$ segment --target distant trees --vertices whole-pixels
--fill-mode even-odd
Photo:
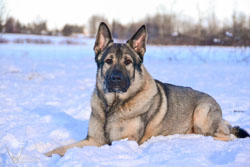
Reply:
[[[46,21],[42,21],[26,25],[23,25],[17,20],[12,17],[8,18],[7,19],[3,27],[4,27],[4,31],[7,33],[21,33],[32,34],[43,35],[47,34],[47,25]]]
[[[9,33],[17,33],[20,31],[18,30],[19,26],[18,22],[16,22],[14,18],[10,17],[12,18],[8,18],[6,22],[4,28],[5,26],[5,31]]]
[[[29,29],[30,33],[40,35],[47,35],[48,30],[47,27],[47,22],[45,21],[41,21],[33,23],[28,27],[27,28]]]
[[[125,25],[116,20],[109,23],[107,18],[99,15],[95,15],[90,18],[88,22],[88,33],[90,37],[94,37],[97,31],[100,22],[105,22],[109,25],[113,37],[119,39],[128,39],[142,24],[146,24],[148,32],[148,41],[150,44],[171,45],[216,45],[239,46],[250,46],[250,17],[240,13],[234,12],[232,16],[224,24],[217,19],[212,4],[211,8],[211,12],[204,16],[201,14],[198,3],[197,8],[198,21],[196,22],[192,21],[192,18],[184,18],[172,12],[167,13],[165,12],[159,13],[152,16],[148,16],[140,21],[130,23]],[[77,25],[67,24],[60,30],[55,30],[49,31],[47,27],[47,22],[43,20],[38,21],[28,24],[23,24],[12,17],[7,18],[3,23],[2,11],[0,10],[0,32],[13,33],[20,33],[44,35],[57,35],[61,34],[65,36],[70,36],[76,33],[85,33],[85,27]],[[0,8],[1,10],[1,2],[4,0],[0,0]]]
[[[3,26],[1,18],[0,19],[0,34],[3,30]]]
[[[63,28],[62,30],[62,34],[65,36],[69,36],[72,35],[73,31],[72,27],[70,25],[66,24]]]
[[[169,40],[169,37],[178,35],[177,24],[177,20],[175,15],[173,14],[156,14],[156,15],[149,17],[147,17],[144,21],[148,28],[149,38],[148,37],[149,42],[157,44],[164,44],[168,43],[167,40]]]
[[[84,31],[84,27],[83,26],[73,25],[66,24],[63,28],[62,30],[62,34],[65,36],[69,36],[73,34],[74,33],[83,33]]]
[[[24,25],[26,24],[22,24],[17,20],[12,17],[10,17],[6,19],[5,24],[2,25],[2,31],[4,31],[6,33],[22,33],[27,34],[46,35],[57,35],[61,32],[58,30],[55,30],[49,31],[47,27],[47,22],[43,20],[31,23],[31,24]],[[84,26],[82,26],[66,24],[63,28],[62,27],[61,33],[65,36],[69,36],[73,34],[74,33],[83,33],[84,31]]]
[[[126,28],[128,28],[117,21],[115,19],[112,23],[111,27],[111,31],[112,35],[114,38],[118,38],[122,39],[127,38],[127,34],[128,36],[126,29]]]
[[[149,36],[148,37],[148,42],[152,44],[175,45],[216,45],[239,46],[250,46],[250,16],[248,19],[243,13],[234,13],[231,18],[232,20],[230,24],[221,25],[217,19],[215,13],[212,13],[205,18],[199,17],[198,23],[195,23],[190,20],[183,20],[179,18],[174,14],[157,14],[153,16],[148,17],[140,21],[125,25],[122,24],[117,21],[113,21],[110,27],[111,27],[112,33],[115,38],[126,39],[132,35],[131,32],[135,32],[142,24],[146,24]]]
[[[232,18],[233,22],[231,27],[228,27],[229,32],[233,32],[232,33],[231,39],[232,38],[235,45],[246,45],[244,44],[249,43],[250,37],[250,16],[247,21],[247,19],[245,15],[241,13],[238,13],[238,15],[235,11],[234,14],[233,13]]]

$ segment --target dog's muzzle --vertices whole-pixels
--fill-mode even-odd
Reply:
[[[122,72],[119,71],[116,71],[112,72],[108,77],[107,75],[106,83],[106,87],[109,93],[110,92],[122,93],[126,92],[130,85],[130,83],[128,77],[123,75]]]

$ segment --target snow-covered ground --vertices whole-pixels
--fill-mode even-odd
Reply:
[[[90,106],[90,99],[95,83],[96,66],[94,60],[93,45],[95,40],[86,38],[75,38],[75,43],[83,45],[67,45],[62,42],[69,39],[62,37],[41,37],[45,40],[51,40],[50,44],[39,44],[16,43],[15,40],[19,39],[42,38],[38,36],[0,35],[0,38],[7,39],[8,43],[0,44],[0,166],[43,166],[62,166],[69,167],[104,166],[108,167],[117,166],[138,166],[152,166],[188,167],[199,166],[250,167],[250,138],[236,140],[228,142],[216,141],[212,138],[199,135],[182,135],[162,136],[154,137],[140,146],[136,142],[124,140],[113,142],[111,146],[75,148],[68,151],[64,157],[54,156],[50,158],[44,156],[43,153],[59,146],[83,139],[87,133],[89,115],[91,111]],[[154,78],[174,84],[189,86],[195,89],[206,92],[214,97],[222,107],[223,117],[233,125],[239,125],[250,133],[250,48],[175,46],[148,46],[145,58],[145,65]],[[20,150],[24,150],[21,154],[17,155]]]

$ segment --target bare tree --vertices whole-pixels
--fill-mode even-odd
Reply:
[[[200,8],[199,1],[197,1],[196,7],[197,9],[198,17],[197,32],[198,33],[194,33],[198,35],[197,36],[200,40],[202,33],[201,35],[202,31],[202,24],[203,20]]]
[[[249,30],[246,16],[242,13],[240,13],[234,12],[232,16],[232,29],[233,41],[233,45],[250,45],[250,28]],[[250,18],[249,19],[250,21]]]
[[[0,0],[0,34],[3,30],[3,16],[4,18],[3,14],[4,15],[5,8],[4,4],[5,6],[5,4],[4,0]]]
[[[210,3],[209,11],[212,11],[209,14],[208,19],[207,17],[208,28],[208,32],[209,36],[213,36],[218,33],[219,27],[218,22],[219,22],[216,17],[215,11],[215,7],[216,7],[213,0],[210,0],[209,4]]]

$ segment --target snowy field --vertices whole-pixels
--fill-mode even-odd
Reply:
[[[37,166],[46,167],[58,166],[69,167],[84,167],[101,166],[110,167],[114,166],[123,167],[141,166],[154,167],[193,167],[197,166],[202,167],[250,167],[250,138],[236,140],[228,142],[216,141],[212,138],[199,135],[175,135],[154,137],[140,146],[135,142],[125,140],[113,142],[111,146],[75,148],[68,151],[62,158],[55,154],[52,158],[44,157],[43,153],[59,146],[83,139],[87,133],[89,115],[91,111],[90,106],[90,97],[95,85],[96,68],[93,49],[94,40],[86,38],[45,37],[17,35],[0,35],[7,43],[0,44],[0,166],[23,166],[33,167]],[[212,47],[178,46],[148,46],[145,58],[145,65],[154,78],[177,85],[189,86],[212,95],[219,103],[223,111],[223,117],[233,125],[239,125],[250,133],[250,48]],[[43,44],[29,43],[29,39],[42,39],[48,42]]]

